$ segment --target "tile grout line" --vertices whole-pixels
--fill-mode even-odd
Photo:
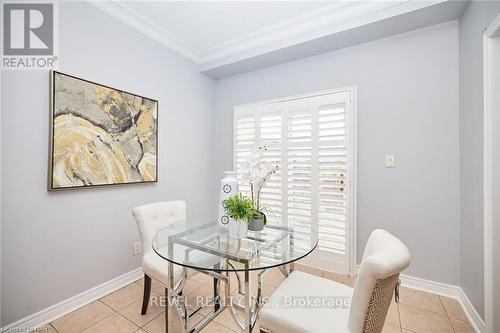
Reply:
[[[400,301],[400,304],[404,304],[403,305],[412,307],[421,310],[429,312],[443,316],[448,316],[448,315],[445,308],[445,313],[435,311],[427,308],[423,308],[412,304],[405,303]],[[440,297],[438,294],[428,293],[430,292],[421,291],[421,292]],[[440,299],[441,305],[442,303]],[[444,309],[444,304],[443,307]]]
[[[83,332],[88,329],[99,323],[112,316],[114,312],[116,312],[115,310],[103,302],[99,299],[95,302],[98,302],[102,304],[112,310],[111,314],[108,315],[103,318],[97,322],[87,327],[80,332]]]
[[[403,329],[402,324],[400,311],[399,306],[399,302],[397,302],[396,305],[398,314],[399,328],[400,332],[402,333],[403,331]]]
[[[113,315],[116,314],[124,318],[128,321],[131,322],[131,321],[116,310],[101,300],[103,298],[113,293],[110,293],[95,301],[101,303],[112,311],[111,313],[95,323],[87,327],[80,332],[83,332],[107,319]],[[130,303],[120,308],[121,309],[122,309],[128,306],[140,298],[136,298],[138,299],[135,299]],[[52,327],[59,333],[59,332],[52,323],[51,321],[49,324]],[[138,325],[132,322],[132,323],[140,329],[142,328]],[[132,282],[132,283],[122,288],[120,289],[122,289],[136,282]],[[81,308],[77,309],[73,312],[77,311],[83,308],[82,306]]]
[[[451,320],[450,316],[443,301],[442,300],[441,296],[438,296],[440,301],[442,305],[445,310],[446,315],[451,327],[452,327],[453,332],[457,333],[454,326],[452,321]]]
[[[160,312],[157,316],[155,316],[150,320],[145,323],[145,324],[141,326],[137,325],[138,326],[142,329],[147,325],[153,321],[160,316],[163,315],[165,311],[168,311],[168,300],[165,305],[165,307],[164,311]],[[159,293],[160,297],[164,297],[164,296],[160,294]],[[149,305],[148,303],[148,307],[149,309]],[[143,331],[147,332],[146,330]],[[168,323],[165,324],[168,325]]]
[[[125,319],[131,323],[135,326],[139,328],[138,330],[142,330],[141,329],[143,328],[141,327],[135,323],[133,322],[128,318],[121,314],[117,312],[117,314]],[[137,330],[135,331],[134,332],[138,331]]]
[[[101,301],[101,303],[105,304],[107,306],[113,310],[113,311],[118,312],[118,310],[121,310],[125,308],[126,307],[127,307],[138,300],[142,298],[142,296],[141,296],[139,297],[138,297],[134,299],[129,303],[128,303],[125,305],[121,307],[117,310],[116,310],[110,306],[108,305],[103,301],[101,300],[104,298],[101,298],[97,301]],[[110,295],[112,294],[107,294]]]
[[[119,316],[123,317],[125,319],[141,329],[138,325],[132,322],[127,318],[119,313],[115,310],[108,306],[114,313],[113,313],[97,322],[90,326],[84,329],[82,332],[84,332],[89,329],[93,327],[107,319],[116,314]],[[105,303],[101,302],[102,303],[107,306]],[[100,301],[99,299],[98,301]]]
[[[443,307],[445,308],[445,311],[451,322],[452,318],[453,319],[457,321],[464,322],[468,323],[472,325],[470,321],[465,314],[465,319],[464,317],[454,316],[450,314],[446,308],[446,307],[443,302],[442,299],[444,296],[439,296],[442,303],[443,303]],[[453,323],[452,321],[452,325],[454,329]],[[449,297],[444,297],[447,298]]]
[[[155,320],[160,316],[164,315],[164,311],[162,312],[143,325],[139,327],[139,329],[144,331],[147,332],[149,332],[143,328],[148,325],[150,323]],[[164,310],[167,311],[167,309]]]
[[[58,333],[60,332],[52,325],[52,322],[49,322],[48,325],[54,329],[52,330],[54,330]]]
[[[232,328],[228,326],[223,323],[222,323],[215,321],[215,318],[219,317],[217,315],[214,319],[215,322],[220,325],[228,329],[233,332],[238,333],[241,331],[236,331],[232,329]],[[232,320],[233,320],[231,316],[230,318]],[[222,314],[223,310],[222,312],[219,314]]]
[[[100,301],[100,299],[99,299],[95,301],[77,309],[73,311],[68,314],[73,313],[85,307],[86,306],[96,302],[98,302],[102,304],[106,307],[110,309],[111,309],[112,312],[108,315],[104,317],[100,320],[93,324],[85,328],[79,332],[79,333],[83,332],[88,329],[92,327],[97,324],[113,315],[113,311],[114,312],[116,311],[110,307],[106,304]],[[52,323],[54,322],[50,322],[49,325],[51,326],[59,333],[59,329],[58,331]]]

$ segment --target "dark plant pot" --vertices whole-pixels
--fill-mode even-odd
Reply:
[[[250,220],[248,230],[255,231],[259,231],[263,230],[264,226],[265,218],[266,217],[262,214],[257,217],[258,216],[253,216]]]

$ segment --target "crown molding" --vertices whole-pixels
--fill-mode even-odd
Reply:
[[[123,2],[115,1],[86,0],[86,2],[114,18],[126,24],[136,30],[142,33],[188,59],[198,64],[202,62],[199,55],[199,51],[190,45],[159,26],[137,12],[133,10]]]
[[[330,35],[336,34],[390,18],[449,1],[445,0],[414,1],[408,0],[397,0],[393,1],[346,2],[341,6],[332,5],[300,16],[276,26],[242,38],[212,48],[210,52],[200,56],[202,60],[202,71],[208,70],[254,57]]]
[[[278,43],[294,44],[321,37],[313,33],[318,30],[356,17],[361,17],[370,13],[385,9],[403,2],[407,2],[409,0],[392,0],[388,1],[362,1],[358,2],[354,1],[336,2],[332,4],[298,16],[233,40],[222,43],[211,48],[202,55],[203,62],[205,63],[243,52]]]
[[[109,1],[85,0],[91,5],[148,36],[188,59],[202,66],[202,70],[206,70],[284,48],[386,19],[451,0],[427,0],[423,1],[401,0],[375,1],[350,1],[338,2],[298,16],[280,23],[214,46],[206,51],[201,51],[186,41],[179,38],[162,28],[131,8],[123,1]]]

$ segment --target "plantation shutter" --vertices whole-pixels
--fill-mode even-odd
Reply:
[[[242,181],[243,174],[242,167],[245,162],[245,158],[249,155],[256,144],[256,126],[255,115],[250,114],[248,115],[242,116],[235,119],[234,151],[234,155],[236,168],[236,173],[239,184],[238,188],[240,193],[250,198],[250,187],[248,183]]]
[[[353,168],[349,159],[351,152],[350,120],[351,91],[338,92],[268,103],[254,104],[235,108],[234,119],[234,162],[240,184],[240,192],[250,197],[249,186],[242,181],[244,158],[258,145],[267,147],[263,154],[264,161],[280,166],[279,171],[269,179],[262,191],[261,205],[267,208],[273,218],[270,222],[290,226],[305,231],[311,230],[318,235],[318,249],[305,259],[312,264],[328,269],[346,273],[350,270],[348,256],[350,250],[349,237],[352,206],[350,173]]]
[[[310,232],[311,219],[314,218],[313,200],[312,196],[313,192],[313,147],[312,110],[305,105],[289,106],[287,114],[287,128],[286,147],[287,165],[286,196],[288,220],[284,222],[305,233]]]
[[[281,112],[275,112],[272,108],[267,112],[261,113],[260,118],[260,144],[266,146],[266,149],[263,153],[263,161],[270,163],[279,167],[278,171],[268,179],[261,193],[261,206],[266,208],[269,212],[267,216],[271,217],[269,223],[282,224],[282,198],[281,194],[282,178],[282,151],[281,146],[282,138],[281,127],[282,117]]]
[[[318,220],[319,252],[323,251],[342,255],[346,253],[347,221],[347,200],[345,189],[347,161],[346,126],[346,103],[338,104],[333,104],[321,105],[318,110],[318,190]]]

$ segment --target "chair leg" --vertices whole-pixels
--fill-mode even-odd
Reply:
[[[148,307],[150,297],[151,289],[151,284],[152,282],[151,277],[145,274],[144,277],[144,282],[143,301],[141,314],[144,315],[146,314]]]
[[[214,308],[214,312],[218,310],[219,310],[220,306],[221,306],[220,293],[220,280],[214,277],[213,280],[213,292]],[[214,267],[216,272],[220,274],[221,272],[220,268],[220,264],[216,264]]]

